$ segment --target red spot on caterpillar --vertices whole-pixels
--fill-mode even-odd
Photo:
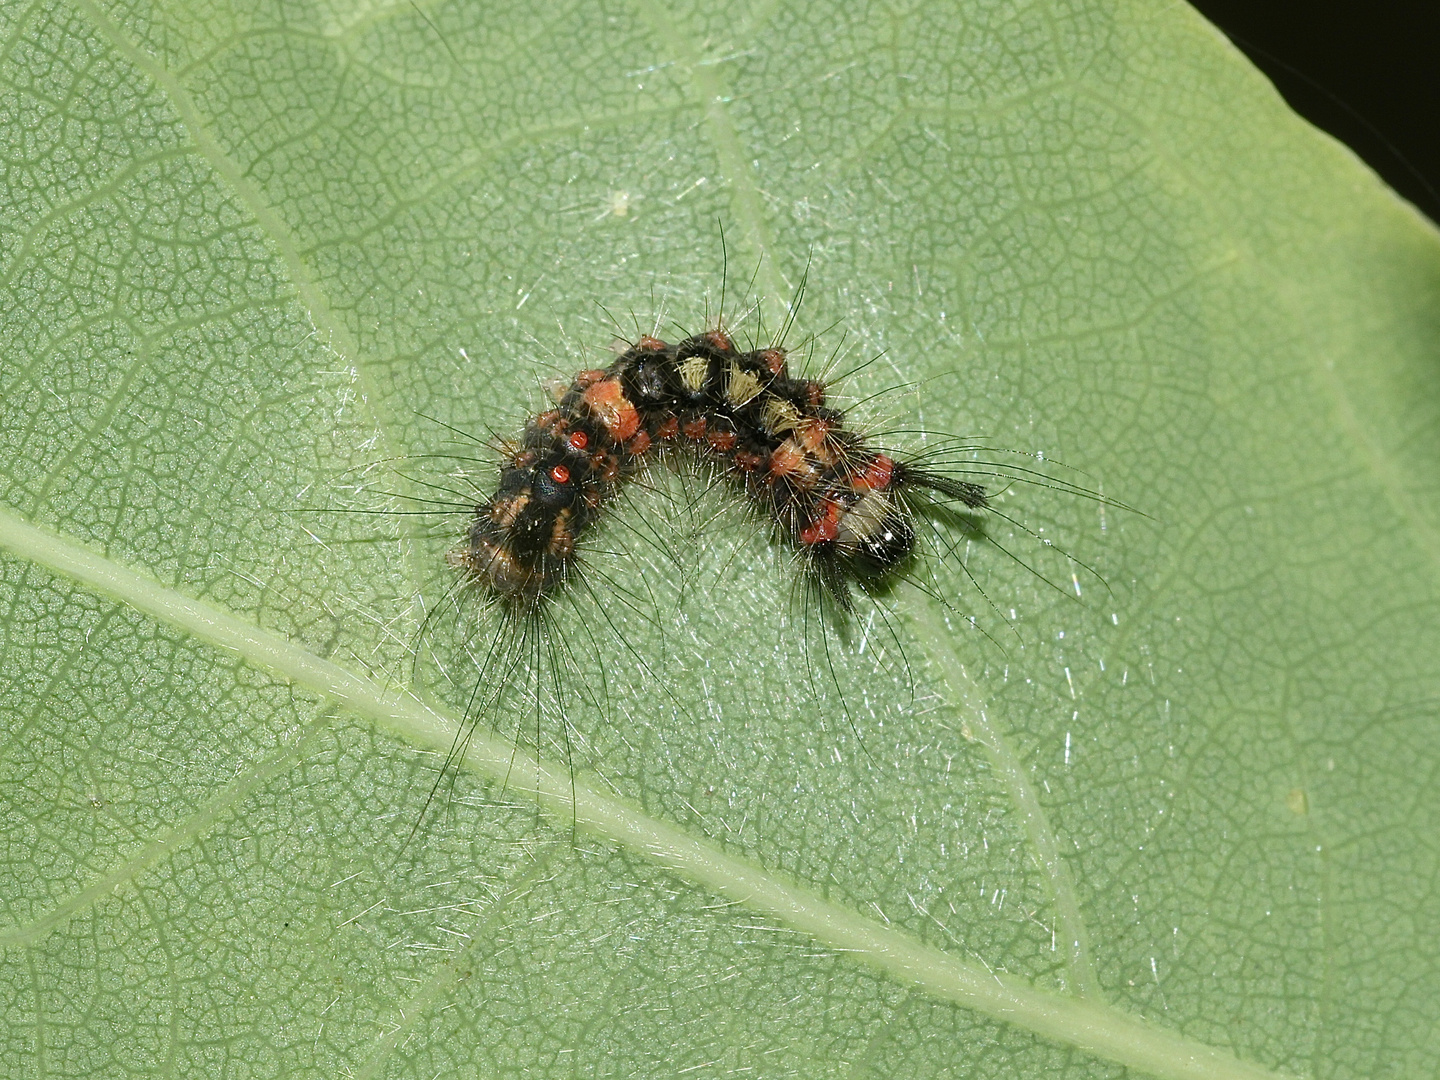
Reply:
[[[633,455],[640,456],[647,452],[651,445],[651,436],[642,428],[629,441],[626,448]]]
[[[772,477],[777,479],[782,478],[795,472],[801,468],[805,461],[805,453],[793,439],[787,439],[771,453],[769,461],[769,471]]]
[[[657,352],[662,351],[667,348],[666,343],[650,335],[642,335],[636,347],[647,352]]]
[[[707,423],[705,417],[700,417],[688,421],[684,424],[682,430],[686,438],[695,441],[702,441],[706,438]]]
[[[823,514],[801,530],[800,540],[803,545],[810,546],[834,541],[838,535],[839,529],[838,523],[839,509],[834,502],[827,500],[820,506]]]
[[[797,432],[797,440],[805,452],[812,455],[817,454],[825,445],[828,439],[831,428],[830,423],[820,420],[816,420],[799,426]]]
[[[786,354],[784,350],[776,348],[760,351],[758,358],[772,375],[779,376],[785,370]]]
[[[888,489],[893,479],[895,466],[894,460],[887,455],[877,454],[873,461],[867,466],[865,470],[853,478],[852,485],[857,490],[871,490],[884,491]]]
[[[720,453],[728,453],[734,450],[738,442],[738,437],[734,431],[721,431],[710,432],[707,440],[709,448]]]
[[[734,351],[733,341],[723,330],[718,327],[704,334],[704,339],[716,348],[726,352]]]
[[[582,451],[589,445],[589,437],[587,433],[582,430],[576,430],[570,434],[567,441],[569,446],[576,451]]]
[[[679,432],[679,422],[677,417],[670,415],[665,418],[658,426],[655,432],[655,437],[664,440],[675,439]]]
[[[564,485],[568,483],[571,475],[569,470],[564,464],[556,464],[550,471],[551,478],[558,484]]]

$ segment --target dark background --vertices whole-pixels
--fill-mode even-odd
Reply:
[[[1355,151],[1399,193],[1440,223],[1440,0],[1191,0],[1192,5],[1223,31],[1271,79],[1293,109]]]

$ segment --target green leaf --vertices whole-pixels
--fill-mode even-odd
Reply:
[[[1434,230],[1337,146],[1293,117],[1263,80],[1187,8],[1154,2],[470,5],[465,3],[210,5],[132,1],[0,8],[0,410],[0,701],[5,848],[0,886],[0,1057],[5,1075],[612,1075],[1363,1077],[1432,1075],[1440,1063],[1437,735],[1440,536],[1440,250]],[[471,605],[454,615],[444,558],[465,517],[401,515],[476,449],[454,433],[513,433],[544,399],[537,381],[600,363],[616,329],[701,325],[718,310],[726,265],[726,310],[757,309],[773,328],[809,272],[793,340],[858,371],[845,389],[880,426],[973,437],[1077,468],[1042,467],[1142,512],[1023,483],[961,561],[955,522],[936,521],[932,556],[848,624],[806,611],[789,557],[721,496],[660,476],[613,517],[584,588],[555,608],[563,700],[520,670],[511,697],[482,716],[460,776],[434,789],[495,624]]]

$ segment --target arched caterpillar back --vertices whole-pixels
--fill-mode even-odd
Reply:
[[[667,449],[684,447],[719,468],[774,524],[777,531],[802,554],[805,565],[844,609],[851,607],[851,583],[881,577],[907,561],[917,541],[909,500],[917,492],[933,493],[977,510],[988,506],[984,487],[927,471],[873,446],[846,422],[845,412],[826,406],[826,383],[789,375],[785,350],[776,346],[741,352],[719,327],[672,345],[646,334],[605,369],[586,370],[555,390],[555,407],[530,420],[518,444],[507,447],[496,494],[475,508],[465,545],[450,552],[449,561],[497,599],[531,611],[563,585],[575,567],[577,543],[631,478]]]

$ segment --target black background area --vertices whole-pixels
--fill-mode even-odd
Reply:
[[[1271,80],[1296,112],[1349,146],[1394,188],[1433,220],[1440,221],[1440,47],[1440,0],[1192,0],[1193,6],[1228,35]]]

